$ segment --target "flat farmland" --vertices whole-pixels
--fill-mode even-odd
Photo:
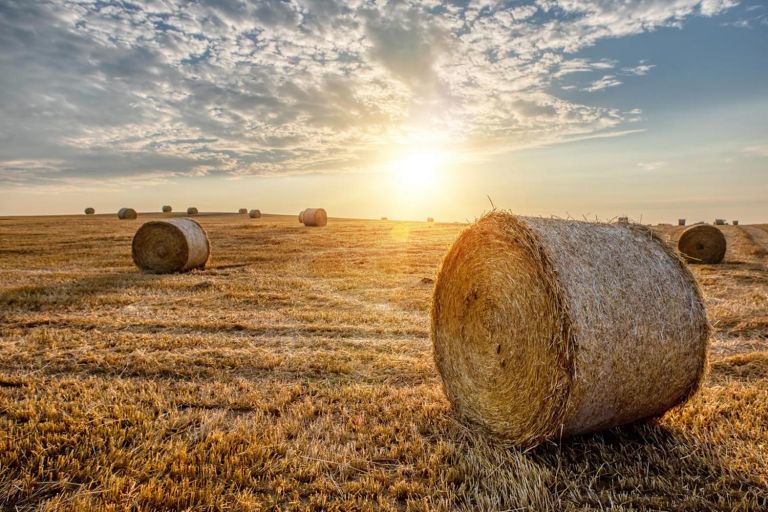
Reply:
[[[522,451],[493,442],[453,419],[432,359],[428,317],[434,282],[442,257],[465,225],[454,224],[331,219],[325,228],[306,228],[293,216],[200,215],[195,217],[208,232],[214,254],[207,270],[156,276],[139,273],[131,259],[131,238],[142,222],[163,217],[141,213],[138,220],[118,220],[115,215],[0,218],[0,510],[481,510],[766,510],[768,499],[768,226],[722,226],[729,244],[724,264],[691,266],[703,290],[713,331],[709,375],[696,398],[655,422],[632,425]],[[661,226],[657,231],[673,240],[679,229]]]

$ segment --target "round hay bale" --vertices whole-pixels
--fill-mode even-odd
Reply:
[[[303,218],[305,210],[303,210],[299,213],[298,217],[299,223],[303,223]]]
[[[198,213],[198,209],[195,207],[188,207],[187,210],[187,215],[197,215]]]
[[[687,219],[681,218],[679,219],[678,220],[678,226],[685,226],[686,224],[686,220]]]
[[[307,208],[300,214],[300,218],[305,226],[309,226],[322,227],[327,225],[327,215],[326,211],[322,208]]]
[[[381,219],[379,220],[383,221],[387,221],[388,219],[388,217],[384,216],[386,217],[381,217]]]
[[[256,209],[252,209],[248,214],[250,218],[255,218],[253,219],[260,218],[261,216],[261,214],[260,210]]]
[[[91,207],[87,207],[86,209],[85,207],[84,213],[87,215],[91,215],[95,214],[95,209]]]
[[[435,222],[433,217],[428,217],[426,221],[426,222],[431,223]]]
[[[620,223],[626,224],[630,222],[629,221],[628,217],[624,216],[621,216],[617,218],[617,222]]]
[[[184,218],[172,219],[147,222],[138,229],[133,239],[132,246],[132,255],[134,263],[143,271],[151,273],[165,273],[182,272],[198,268],[204,268],[210,257],[211,250],[209,241],[205,231],[195,220]]]
[[[248,212],[249,211],[245,208],[240,208],[238,212],[240,214],[247,214]]]
[[[118,218],[122,220],[133,220],[137,218],[137,213],[134,209],[130,208],[122,208],[118,210]]]
[[[171,213],[172,211],[172,207],[169,205],[164,205],[162,208],[162,212],[165,213]]]
[[[677,248],[686,261],[693,263],[700,263],[715,264],[719,263],[723,260],[727,247],[726,240],[722,232],[716,227],[706,224],[697,224],[686,229],[681,235],[678,241]]]
[[[739,225],[739,220],[733,220],[732,223],[732,225],[737,226]]]
[[[564,220],[521,217],[494,211],[463,232],[445,257],[436,281],[431,314],[431,329],[435,359],[447,397],[460,417],[511,443],[532,446],[546,439],[591,432],[659,415],[687,399],[698,387],[704,371],[709,330],[701,295],[693,276],[673,251],[646,227],[635,225],[601,224]]]

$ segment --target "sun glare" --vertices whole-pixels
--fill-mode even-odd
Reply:
[[[393,167],[398,184],[403,189],[413,192],[423,192],[436,186],[441,160],[440,155],[435,152],[425,152],[413,152],[406,155],[402,158],[395,160]]]

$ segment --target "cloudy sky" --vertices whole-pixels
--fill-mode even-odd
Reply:
[[[494,204],[522,213],[610,219],[618,214],[653,222],[737,217],[744,222],[768,221],[768,5],[762,0],[542,0],[514,1],[168,0],[0,0],[0,214],[78,213],[87,205],[108,213],[124,205],[155,212],[163,204],[220,211],[255,206],[265,211],[292,213],[309,206],[325,206],[331,215],[366,217],[472,219]]]

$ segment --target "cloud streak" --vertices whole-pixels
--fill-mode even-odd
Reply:
[[[264,0],[252,3],[229,0],[148,0],[141,5],[91,0],[44,2],[5,0],[0,5],[0,181],[9,184],[26,184],[218,173],[234,175],[353,171],[384,157],[389,148],[419,144],[443,145],[479,153],[548,144],[616,131],[633,118],[620,111],[558,97],[552,91],[553,82],[574,73],[620,70],[592,82],[585,90],[594,92],[621,85],[619,76],[644,75],[653,69],[649,63],[620,68],[618,61],[579,59],[572,54],[605,38],[616,38],[683,23],[690,16],[714,16],[736,3],[725,0],[650,0],[620,4],[606,0],[540,0],[511,8],[504,2],[491,0],[404,2],[309,0]]]

